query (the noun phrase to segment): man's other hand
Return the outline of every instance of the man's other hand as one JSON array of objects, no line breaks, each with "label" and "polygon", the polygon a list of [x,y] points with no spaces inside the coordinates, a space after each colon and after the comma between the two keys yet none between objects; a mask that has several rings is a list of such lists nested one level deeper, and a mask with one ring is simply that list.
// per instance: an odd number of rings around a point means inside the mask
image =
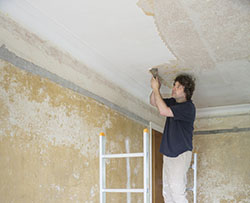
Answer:
[{"label": "man's other hand", "polygon": [[151,79],[151,87],[153,90],[157,90],[160,89],[161,85],[158,77],[154,78],[153,76]]}]

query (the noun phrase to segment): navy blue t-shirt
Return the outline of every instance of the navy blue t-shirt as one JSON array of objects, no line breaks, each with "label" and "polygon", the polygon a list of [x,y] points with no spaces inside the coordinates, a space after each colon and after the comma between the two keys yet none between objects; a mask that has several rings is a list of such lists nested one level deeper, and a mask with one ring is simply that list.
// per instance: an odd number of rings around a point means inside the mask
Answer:
[{"label": "navy blue t-shirt", "polygon": [[164,99],[164,101],[168,107],[170,107],[173,113],[174,117],[167,117],[161,143],[160,150],[161,153],[169,157],[176,157],[180,154],[187,151],[192,151],[193,147],[192,143],[193,131],[193,126],[196,112],[195,107],[191,100],[181,103],[177,103],[175,99],[174,98],[170,98],[168,99]]}]

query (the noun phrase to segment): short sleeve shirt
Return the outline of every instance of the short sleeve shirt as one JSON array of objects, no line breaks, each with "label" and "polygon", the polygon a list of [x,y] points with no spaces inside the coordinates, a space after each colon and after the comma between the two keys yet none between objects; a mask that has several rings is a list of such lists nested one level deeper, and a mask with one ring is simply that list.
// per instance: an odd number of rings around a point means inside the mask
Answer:
[{"label": "short sleeve shirt", "polygon": [[174,98],[170,98],[168,99],[164,99],[164,101],[168,107],[172,110],[174,117],[167,117],[166,120],[164,131],[162,138],[160,149],[160,152],[165,155],[171,157],[176,157],[180,154],[186,151],[192,151],[193,147],[192,143],[193,133],[193,127],[195,118],[196,110],[194,105],[191,100],[181,103],[177,103],[175,99]]}]

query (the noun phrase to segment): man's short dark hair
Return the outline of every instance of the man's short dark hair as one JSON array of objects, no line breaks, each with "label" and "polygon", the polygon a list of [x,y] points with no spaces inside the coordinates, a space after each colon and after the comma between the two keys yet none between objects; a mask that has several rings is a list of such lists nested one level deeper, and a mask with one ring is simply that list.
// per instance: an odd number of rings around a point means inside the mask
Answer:
[{"label": "man's short dark hair", "polygon": [[186,95],[186,99],[189,100],[190,100],[192,96],[195,89],[195,78],[192,76],[188,74],[184,73],[179,75],[175,78],[174,83],[178,81],[183,87],[184,85],[184,91]]}]

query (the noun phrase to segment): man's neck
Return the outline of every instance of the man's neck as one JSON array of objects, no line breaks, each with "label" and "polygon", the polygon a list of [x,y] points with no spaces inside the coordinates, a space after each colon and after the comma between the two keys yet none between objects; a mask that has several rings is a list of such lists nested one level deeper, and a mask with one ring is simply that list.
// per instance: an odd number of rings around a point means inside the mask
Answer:
[{"label": "man's neck", "polygon": [[182,103],[187,101],[187,99],[185,98],[180,98],[176,99],[177,104],[178,103]]}]

